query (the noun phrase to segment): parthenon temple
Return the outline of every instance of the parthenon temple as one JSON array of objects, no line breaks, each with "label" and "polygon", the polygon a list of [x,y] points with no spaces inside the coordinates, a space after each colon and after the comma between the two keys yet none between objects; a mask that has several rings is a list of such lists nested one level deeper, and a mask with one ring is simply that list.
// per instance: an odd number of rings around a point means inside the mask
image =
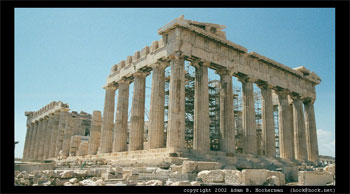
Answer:
[{"label": "parthenon temple", "polygon": [[[129,56],[112,67],[106,83],[103,87],[105,91],[104,107],[103,111],[94,111],[92,115],[85,113],[69,113],[69,106],[60,102],[53,102],[36,112],[25,112],[28,118],[26,138],[23,157],[24,160],[40,160],[81,156],[88,157],[98,156],[117,161],[113,164],[125,162],[131,163],[136,161],[127,157],[135,156],[139,163],[152,156],[173,158],[180,157],[201,157],[201,155],[219,156],[228,160],[233,160],[232,158],[258,155],[258,150],[262,150],[259,157],[276,158],[275,128],[278,127],[279,155],[281,161],[309,162],[315,164],[319,162],[314,103],[316,99],[315,87],[321,80],[317,75],[303,66],[291,68],[243,47],[226,39],[223,25],[187,20],[180,16],[159,29],[160,39]],[[214,70],[220,77],[220,151],[210,151],[208,69]],[[185,147],[185,61],[195,68],[193,146],[190,150]],[[233,98],[233,77],[237,78],[242,87],[242,106],[243,150],[241,154],[236,151],[236,128]],[[253,84],[260,88],[262,121],[261,128],[261,144],[257,144],[257,130],[255,117]],[[145,105],[146,77],[152,73],[151,93],[149,108],[148,141],[145,147]],[[170,78],[167,126],[164,121],[165,109],[165,70],[170,66]],[[276,127],[273,106],[273,95],[276,99],[278,106],[278,125]],[[129,104],[129,86],[133,82],[132,100]],[[130,121],[128,114],[129,105],[131,108]],[[150,163],[156,161],[153,157]]]}]

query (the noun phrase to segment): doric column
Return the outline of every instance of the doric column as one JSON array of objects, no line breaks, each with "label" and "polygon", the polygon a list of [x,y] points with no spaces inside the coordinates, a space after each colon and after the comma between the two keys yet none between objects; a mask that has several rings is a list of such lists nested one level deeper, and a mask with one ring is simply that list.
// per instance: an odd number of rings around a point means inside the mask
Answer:
[{"label": "doric column", "polygon": [[275,139],[274,124],[273,106],[272,97],[272,91],[271,86],[267,85],[267,83],[260,83],[258,85],[261,90],[262,100],[261,109],[262,107],[262,134],[263,146],[264,154],[267,156],[275,157],[276,153]]},{"label": "doric column", "polygon": [[53,116],[52,130],[51,134],[50,145],[49,151],[48,158],[54,158],[55,156],[56,147],[58,132],[58,127],[59,123],[60,113],[55,113]]},{"label": "doric column", "polygon": [[181,149],[184,148],[185,138],[185,80],[184,61],[184,57],[177,54],[171,58],[171,70],[169,92],[169,100],[168,117],[167,140],[167,148],[177,148]]},{"label": "doric column", "polygon": [[128,113],[129,91],[129,87],[130,81],[128,80],[122,80],[118,82],[118,97],[115,123],[114,130],[113,152],[118,152],[127,151],[127,141],[128,135],[127,137],[128,123]]},{"label": "doric column", "polygon": [[48,117],[44,118],[42,122],[43,122],[41,130],[41,133],[39,141],[38,158],[38,160],[43,160],[45,143],[47,136],[47,130],[48,118],[46,118]]},{"label": "doric column", "polygon": [[93,111],[92,119],[91,124],[90,135],[88,147],[88,154],[91,155],[96,155],[98,150],[99,145],[100,145],[101,127],[102,124],[101,113],[100,111]]},{"label": "doric column", "polygon": [[60,112],[59,115],[60,115],[59,117],[58,132],[56,141],[55,156],[56,157],[58,156],[60,151],[62,150],[63,146],[64,134],[66,122],[66,118],[68,114],[67,112]]},{"label": "doric column", "polygon": [[148,134],[149,139],[148,140],[150,149],[158,148],[162,148],[165,146],[164,137],[164,114],[165,92],[165,69],[168,64],[167,62],[159,62],[152,66],[153,70],[152,79],[151,98],[150,105],[150,115],[148,131],[149,135]]},{"label": "doric column", "polygon": [[43,159],[47,159],[49,155],[50,147],[51,136],[53,127],[54,119],[54,115],[50,114],[49,118],[48,116],[48,121],[46,133],[44,144],[43,157]]},{"label": "doric column", "polygon": [[134,89],[132,102],[130,124],[129,148],[129,151],[139,150],[143,150],[144,134],[144,119],[145,97],[145,79],[148,73],[138,72],[134,74]]},{"label": "doric column", "polygon": [[38,122],[34,122],[33,125],[34,126],[33,130],[33,134],[31,138],[30,144],[30,148],[29,159],[34,159],[34,155],[35,145],[37,135],[38,127]]},{"label": "doric column", "polygon": [[104,109],[103,116],[100,147],[99,152],[100,153],[110,153],[112,152],[113,136],[113,128],[114,124],[113,122],[114,116],[115,96],[115,92],[117,88],[114,86],[107,86],[109,87],[105,87],[106,92],[105,97]]},{"label": "doric column", "polygon": [[305,121],[305,128],[306,132],[307,146],[308,160],[313,162],[317,164],[319,160],[318,155],[319,155],[318,146],[317,135],[315,118],[314,105],[314,100],[308,99],[304,101]]},{"label": "doric column", "polygon": [[68,157],[67,156],[69,155],[70,143],[74,125],[73,118],[72,114],[71,113],[67,115],[66,118],[64,133],[63,143],[62,148],[62,156]]},{"label": "doric column", "polygon": [[226,70],[219,70],[221,71],[217,71],[221,78],[220,85],[221,83],[220,96],[220,131],[222,138],[221,144],[222,150],[223,151],[229,153],[234,153],[235,151],[235,134],[234,113],[233,98],[232,79],[232,75],[230,71]]},{"label": "doric column", "polygon": [[33,131],[33,125],[31,123],[27,122],[27,128],[25,140],[25,144],[24,146],[22,160],[24,160],[28,159],[30,143],[30,139],[32,131]]},{"label": "doric column", "polygon": [[43,119],[39,119],[41,120],[37,121],[38,125],[37,132],[35,138],[34,150],[33,159],[37,160],[38,158],[39,149],[40,145],[40,141],[42,134],[43,123]]},{"label": "doric column", "polygon": [[197,61],[191,63],[196,68],[195,79],[195,86],[194,109],[194,130],[193,145],[193,149],[208,151],[210,150],[210,133],[209,129],[210,125],[209,110],[209,104],[208,81],[208,68],[207,64],[203,64],[203,62]]},{"label": "doric column", "polygon": [[293,148],[292,144],[293,140],[293,136],[291,128],[292,116],[290,113],[290,107],[288,103],[288,94],[286,91],[282,90],[278,91],[276,89],[276,94],[278,95],[278,99],[279,121],[279,142],[280,156],[281,158],[285,158],[292,159],[293,157]]},{"label": "doric column", "polygon": [[256,128],[255,111],[254,102],[254,98],[253,83],[251,79],[246,77],[239,77],[240,82],[241,80],[242,86],[242,111],[243,127],[245,131],[245,138],[244,153],[249,154],[257,154],[257,145]]},{"label": "doric column", "polygon": [[291,95],[291,96],[293,100],[293,113],[294,133],[294,145],[295,159],[298,160],[302,161],[306,161],[308,156],[306,142],[305,122],[304,121],[303,103],[298,95]]}]

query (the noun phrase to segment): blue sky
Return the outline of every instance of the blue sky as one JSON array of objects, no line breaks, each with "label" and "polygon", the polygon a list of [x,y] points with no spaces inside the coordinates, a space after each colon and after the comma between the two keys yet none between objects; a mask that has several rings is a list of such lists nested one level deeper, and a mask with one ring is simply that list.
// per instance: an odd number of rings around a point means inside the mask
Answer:
[{"label": "blue sky", "polygon": [[[25,111],[34,111],[53,101],[61,101],[69,104],[71,110],[87,112],[91,114],[93,110],[103,111],[105,93],[102,87],[106,82],[107,77],[113,64],[125,59],[161,37],[157,34],[157,30],[175,18],[183,14],[187,19],[224,25],[227,39],[244,47],[293,68],[303,66],[319,75],[323,81],[316,87],[317,97],[315,104],[316,124],[318,130],[319,152],[323,155],[335,156],[335,9],[323,8],[312,9],[308,8],[255,8],[244,9],[230,8],[180,8],[165,9],[161,8],[137,8],[127,9],[107,8],[103,9],[99,8],[15,8],[15,140],[20,142],[16,145],[15,156],[22,157],[26,128],[26,122]],[[146,110],[149,105],[151,75],[146,78]],[[218,78],[211,70],[210,79]],[[240,85],[235,79],[233,84]]]}]

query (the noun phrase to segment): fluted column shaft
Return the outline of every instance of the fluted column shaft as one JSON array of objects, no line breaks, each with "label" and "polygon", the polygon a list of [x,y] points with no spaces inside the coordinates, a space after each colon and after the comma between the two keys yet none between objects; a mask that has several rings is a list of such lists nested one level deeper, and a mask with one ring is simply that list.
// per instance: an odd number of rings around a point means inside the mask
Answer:
[{"label": "fluted column shaft", "polygon": [[150,106],[149,133],[149,141],[148,139],[150,149],[158,148],[162,148],[165,146],[164,137],[164,114],[165,92],[165,68],[168,64],[165,62],[154,64],[153,69],[152,79],[151,98]]},{"label": "fluted column shaft", "polygon": [[73,131],[74,124],[73,120],[73,116],[70,114],[69,113],[66,117],[65,127],[64,131],[64,135],[62,149],[62,156],[66,156],[66,158],[69,154],[70,144],[71,138]]},{"label": "fluted column shaft", "polygon": [[306,139],[305,124],[304,119],[303,108],[303,104],[300,98],[298,97],[293,97],[293,113],[294,133],[294,145],[295,159],[302,161],[306,161],[308,156],[307,152]]},{"label": "fluted column shaft", "polygon": [[243,99],[242,106],[243,110],[242,111],[243,127],[245,131],[245,140],[246,138],[244,149],[244,153],[249,154],[257,154],[257,144],[256,129],[255,110],[254,103],[254,99],[253,82],[248,78],[239,78],[242,83],[242,101]]},{"label": "fluted column shaft", "polygon": [[88,153],[89,155],[93,155],[97,154],[98,148],[100,144],[101,132],[102,120],[100,111],[93,111],[92,119],[91,124],[90,135],[88,147]]},{"label": "fluted column shaft", "polygon": [[38,159],[39,160],[43,160],[45,143],[47,136],[47,129],[48,119],[46,118],[41,122],[43,122],[41,130],[41,133],[39,141]]},{"label": "fluted column shaft", "polygon": [[42,134],[43,122],[42,118],[41,120],[37,121],[38,122],[38,126],[36,135],[35,139],[34,150],[33,159],[36,159],[37,161],[38,157],[39,149],[40,145],[40,141]]},{"label": "fluted column shaft", "polygon": [[192,64],[196,67],[195,80],[195,87],[194,110],[194,130],[193,145],[193,149],[203,150],[204,151],[209,151],[210,149],[209,124],[210,126],[209,109],[209,104],[208,81],[208,67],[201,63],[196,62]]},{"label": "fluted column shaft", "polygon": [[43,157],[43,159],[47,159],[49,155],[50,147],[51,136],[53,127],[54,117],[53,115],[50,115],[48,119],[48,121],[46,133],[44,144]]},{"label": "fluted column shaft", "polygon": [[307,146],[308,160],[313,162],[316,163],[319,161],[318,154],[319,156],[318,146],[317,135],[315,117],[314,106],[314,102],[312,101],[306,101],[305,103],[304,101],[305,121],[305,126],[307,141]]},{"label": "fluted column shaft", "polygon": [[56,146],[58,131],[59,120],[60,116],[59,113],[56,113],[53,117],[52,131],[51,133],[50,146],[49,151],[48,158],[52,158],[55,157]]},{"label": "fluted column shaft", "polygon": [[115,97],[115,92],[117,88],[114,86],[110,86],[105,88],[106,90],[104,108],[102,125],[101,138],[99,153],[110,153],[112,152],[113,136],[113,128],[114,124],[113,121],[114,117]]},{"label": "fluted column shaft", "polygon": [[142,150],[143,148],[144,136],[144,119],[145,97],[145,77],[148,75],[145,73],[138,72],[134,74],[134,89],[132,101],[130,124],[129,150],[130,151],[138,150]]},{"label": "fluted column shaft", "polygon": [[288,103],[288,97],[286,92],[282,91],[275,91],[278,95],[279,102],[278,110],[279,108],[279,142],[280,156],[281,158],[285,158],[292,159],[293,157],[293,136],[291,128],[292,116],[290,113],[290,107]]},{"label": "fluted column shaft", "polygon": [[28,157],[30,144],[30,140],[31,134],[33,130],[33,126],[30,122],[29,124],[28,122],[27,127],[26,135],[25,139],[25,143],[24,147],[23,152],[22,160],[26,160]]},{"label": "fluted column shaft", "polygon": [[118,82],[119,87],[118,92],[118,99],[117,104],[116,117],[114,131],[114,133],[113,152],[118,152],[127,151],[127,142],[128,134],[127,136],[128,124],[128,113],[129,91],[129,87],[130,81],[124,80]]},{"label": "fluted column shaft", "polygon": [[172,58],[171,63],[171,70],[169,92],[169,100],[168,117],[167,140],[167,148],[177,148],[181,149],[184,148],[185,140],[185,77],[184,64],[184,60],[183,56],[176,55]]},{"label": "fluted column shaft", "polygon": [[60,151],[62,150],[63,146],[64,134],[66,122],[66,118],[68,114],[67,112],[60,112],[59,122],[58,127],[58,132],[56,141],[55,156],[56,157],[58,156]]},{"label": "fluted column shaft", "polygon": [[222,150],[223,151],[229,153],[234,153],[235,151],[235,135],[234,112],[233,99],[232,80],[232,76],[229,71],[217,71],[220,75],[221,79],[220,100],[220,130],[222,138],[221,144]]},{"label": "fluted column shaft", "polygon": [[272,97],[272,92],[271,87],[266,84],[259,85],[259,86],[261,90],[262,100],[262,134],[263,144],[264,154],[268,156],[275,157],[276,153],[275,139],[274,124],[273,106]]},{"label": "fluted column shaft", "polygon": [[34,122],[33,124],[34,126],[33,130],[33,134],[31,138],[30,148],[29,159],[34,159],[34,155],[35,145],[37,135],[38,127],[38,122]]}]

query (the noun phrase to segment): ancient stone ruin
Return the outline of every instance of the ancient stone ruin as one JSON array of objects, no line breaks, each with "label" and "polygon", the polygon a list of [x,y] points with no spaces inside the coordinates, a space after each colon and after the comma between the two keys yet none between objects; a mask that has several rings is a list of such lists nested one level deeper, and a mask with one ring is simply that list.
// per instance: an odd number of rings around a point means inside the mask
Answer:
[{"label": "ancient stone ruin", "polygon": [[[162,38],[130,56],[112,67],[105,86],[105,97],[103,113],[95,111],[90,115],[83,112],[79,114],[75,112],[70,113],[67,104],[53,102],[36,112],[25,112],[28,118],[23,160],[30,162],[17,167],[19,171],[24,170],[28,172],[16,172],[16,185],[287,185],[319,185],[334,184],[334,165],[325,169],[319,162],[314,105],[316,97],[315,87],[321,80],[317,75],[304,67],[290,68],[255,52],[248,52],[247,49],[226,39],[223,25],[187,20],[182,16],[175,19],[158,30]],[[213,69],[220,77],[220,151],[210,151],[209,124],[208,69]],[[191,66],[195,67],[195,91],[194,106],[193,149],[185,148],[185,81],[184,61],[189,61]],[[242,125],[243,131],[242,153],[236,152],[235,139],[236,127],[233,108],[232,76],[236,76],[242,84]],[[261,143],[257,143],[257,130],[255,121],[253,83],[260,87],[262,99],[262,116]],[[148,128],[148,142],[144,139],[145,119],[145,79],[152,72],[151,97]],[[169,93],[168,121],[166,128],[164,122],[164,108],[165,68],[171,66]],[[273,111],[273,96],[276,96],[278,107],[279,157],[276,157],[275,126]],[[129,86],[132,81],[134,85],[131,107],[131,116],[128,122]],[[43,160],[52,161],[51,163],[29,163]],[[117,104],[115,108],[115,93],[118,89]]]}]

